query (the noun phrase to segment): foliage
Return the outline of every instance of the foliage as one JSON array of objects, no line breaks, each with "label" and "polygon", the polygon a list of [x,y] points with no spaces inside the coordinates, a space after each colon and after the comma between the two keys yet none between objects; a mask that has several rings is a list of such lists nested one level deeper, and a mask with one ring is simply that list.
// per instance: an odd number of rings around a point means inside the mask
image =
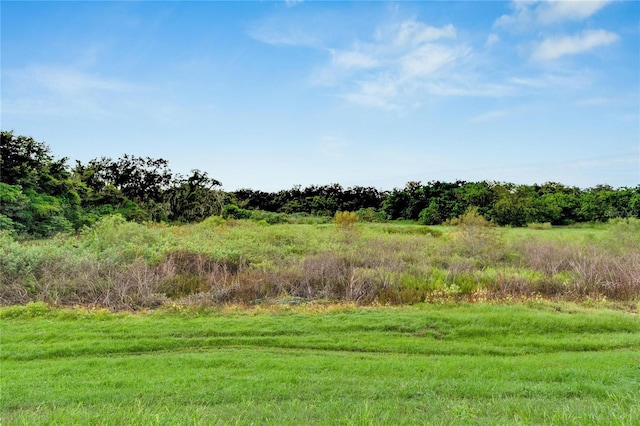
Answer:
[{"label": "foliage", "polygon": [[0,152],[0,214],[6,218],[2,222],[18,235],[24,233],[37,237],[46,237],[59,232],[67,232],[85,225],[80,205],[81,200],[79,194],[81,190],[66,169],[66,158],[55,160],[47,146],[29,137],[15,135],[11,132],[2,131],[1,135]]},{"label": "foliage", "polygon": [[358,215],[354,212],[346,211],[341,212],[336,212],[334,217],[334,221],[335,225],[343,229],[353,228],[359,220]]},{"label": "foliage", "polygon": [[387,215],[383,212],[376,209],[372,207],[362,208],[357,211],[356,212],[359,220],[363,222],[385,222],[387,219]]},{"label": "foliage", "polygon": [[474,206],[470,206],[465,213],[455,218],[448,220],[445,224],[450,226],[473,227],[486,227],[493,226],[493,224],[485,219],[479,212],[478,207]]},{"label": "foliage", "polygon": [[2,170],[2,182],[10,185],[14,185],[23,188],[31,188],[39,192],[56,192],[64,186],[62,182],[70,176],[65,165],[67,159],[55,160],[46,144],[36,141],[30,137],[14,135],[12,131],[2,131],[0,146],[0,170]]},{"label": "foliage", "polygon": [[172,173],[166,160],[125,154],[116,160],[104,157],[83,163],[79,162],[71,169],[66,164],[67,158],[55,159],[47,145],[32,138],[3,131],[0,152],[0,226],[21,238],[43,238],[62,232],[78,231],[105,216],[119,214],[128,220],[140,222],[194,223],[215,215],[238,219],[251,219],[268,224],[305,221],[318,223],[330,221],[337,212],[354,211],[361,222],[383,222],[389,220],[411,220],[428,226],[454,221],[472,207],[477,208],[477,214],[498,225],[523,227],[529,224],[548,223],[555,227],[583,222],[604,222],[616,218],[640,218],[640,187],[615,189],[605,184],[583,190],[553,182],[530,185],[490,182],[408,182],[405,187],[387,192],[360,186],[344,188],[340,184],[300,186],[272,193],[243,189],[232,192],[222,192],[220,182],[199,170],[194,170],[186,177]]},{"label": "foliage", "polygon": [[221,183],[198,170],[193,170],[190,177],[174,176],[170,171],[166,160],[125,155],[116,160],[104,157],[92,160],[85,164],[78,162],[71,171],[66,165],[66,159],[56,160],[51,154],[48,146],[29,137],[16,136],[11,132],[2,132],[0,199],[0,213],[2,227],[21,237],[42,238],[61,232],[78,231],[84,226],[91,225],[104,216],[119,214],[129,220],[140,222],[149,221],[195,222],[220,213],[226,197],[221,191],[214,189]]},{"label": "foliage", "polygon": [[385,194],[372,187],[354,187],[345,189],[337,184],[320,186],[310,186],[303,189],[297,185],[290,190],[283,190],[276,193],[269,193],[247,189],[236,190],[232,195],[237,205],[244,208],[291,214],[296,213],[303,213],[317,215],[331,216],[338,211],[354,211],[362,209],[379,209]]},{"label": "foliage", "polygon": [[247,219],[251,217],[252,213],[250,210],[243,209],[233,204],[228,204],[223,207],[222,214],[223,219]]},{"label": "foliage", "polygon": [[213,216],[195,225],[172,226],[129,222],[119,215],[105,217],[76,236],[60,236],[46,241],[19,242],[7,231],[3,232],[0,268],[0,304],[24,303],[39,300],[60,305],[96,305],[116,309],[139,309],[164,303],[169,299],[199,306],[232,303],[255,303],[285,296],[301,297],[306,300],[329,299],[359,303],[407,304],[446,299],[499,299],[524,296],[581,300],[595,298],[633,302],[640,297],[640,244],[637,220],[618,220],[597,228],[503,229],[467,220],[467,213],[458,227],[440,228],[403,224],[358,224],[357,232],[335,232],[332,226],[321,224],[268,224],[265,219],[240,220]]},{"label": "foliage", "polygon": [[168,215],[168,220],[184,223],[200,221],[210,216],[219,215],[222,213],[223,194],[213,188],[222,185],[218,181],[209,177],[206,172],[196,170],[192,170],[192,175],[188,178],[179,178],[175,180],[173,186],[165,192],[164,197],[169,205],[170,212]]},{"label": "foliage", "polygon": [[552,224],[549,222],[541,223],[537,223],[533,222],[535,223],[530,223],[526,226],[530,229],[539,230],[547,230],[552,229]]}]

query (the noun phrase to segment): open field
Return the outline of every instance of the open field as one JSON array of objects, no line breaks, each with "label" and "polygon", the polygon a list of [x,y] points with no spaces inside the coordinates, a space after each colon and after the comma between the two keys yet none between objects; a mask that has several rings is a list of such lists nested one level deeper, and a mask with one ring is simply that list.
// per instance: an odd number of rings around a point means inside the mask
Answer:
[{"label": "open field", "polygon": [[574,424],[634,424],[640,416],[640,221],[631,219],[578,228],[527,229],[498,228],[475,222],[443,227],[429,227],[408,223],[303,223],[271,225],[263,221],[210,218],[198,224],[179,226],[131,223],[113,215],[76,235],[61,235],[48,240],[18,241],[0,232],[0,304],[0,308],[2,424]]},{"label": "open field", "polygon": [[637,424],[640,413],[640,322],[637,315],[564,303],[532,302],[525,304],[501,305],[482,304],[418,305],[412,307],[360,308],[345,304],[212,309],[169,308],[154,312],[133,314],[81,309],[64,310],[37,304],[1,309],[2,353],[2,402],[3,424],[411,424]]},{"label": "open field", "polygon": [[39,301],[62,306],[100,306],[118,310],[136,310],[171,304],[209,306],[231,303],[255,304],[265,300],[292,297],[307,300],[324,299],[361,304],[408,304],[445,299],[483,300],[538,297],[578,301],[607,299],[628,303],[635,309],[640,296],[640,219],[626,219],[584,228],[529,229],[492,227],[478,216],[456,226],[432,227],[406,223],[286,224],[271,225],[263,221],[210,218],[198,224],[178,226],[132,223],[113,215],[77,235],[63,235],[47,240],[20,242],[0,232],[0,304],[7,305]]}]

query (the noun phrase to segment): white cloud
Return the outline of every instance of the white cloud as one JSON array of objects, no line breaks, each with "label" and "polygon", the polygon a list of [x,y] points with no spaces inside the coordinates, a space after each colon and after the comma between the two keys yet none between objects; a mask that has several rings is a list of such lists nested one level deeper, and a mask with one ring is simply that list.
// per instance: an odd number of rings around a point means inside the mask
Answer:
[{"label": "white cloud", "polygon": [[532,54],[532,59],[539,61],[546,61],[556,59],[568,55],[572,55],[586,52],[600,46],[605,46],[615,42],[620,38],[617,34],[603,30],[587,30],[578,35],[572,36],[551,37],[544,40],[535,47]]},{"label": "white cloud", "polygon": [[532,77],[512,77],[508,79],[508,83],[512,84],[517,87],[537,90],[540,89],[571,89],[580,90],[590,87],[593,83],[593,78],[591,73],[584,70],[578,75],[573,74],[545,73]]},{"label": "white cloud", "polygon": [[491,33],[487,38],[485,43],[485,47],[489,47],[494,45],[500,42],[500,38],[497,34]]},{"label": "white cloud", "polygon": [[298,5],[302,3],[303,3],[304,0],[285,0],[285,3],[287,7],[293,7]]},{"label": "white cloud", "polygon": [[342,97],[350,102],[365,106],[382,108],[391,110],[399,108],[395,100],[398,95],[398,81],[386,77],[382,75],[371,81],[359,81],[357,90],[352,92],[343,94]]},{"label": "white cloud", "polygon": [[427,76],[449,65],[455,64],[457,59],[464,57],[470,51],[466,48],[458,48],[430,43],[419,47],[407,53],[400,61],[402,72],[405,78]]},{"label": "white cloud", "polygon": [[354,69],[362,69],[373,68],[379,65],[379,61],[374,57],[366,53],[355,50],[349,51],[331,50],[332,56],[332,61],[334,66],[349,70]]},{"label": "white cloud", "polygon": [[610,0],[563,0],[559,1],[549,1],[539,4],[537,11],[537,21],[542,24],[548,25],[560,22],[584,20],[594,14],[612,1]]},{"label": "white cloud", "polygon": [[[434,95],[438,90],[431,93],[429,84],[450,78],[445,72],[454,69],[471,54],[471,49],[464,44],[456,41],[456,28],[450,24],[440,27],[433,27],[413,19],[409,19],[378,28],[370,41],[358,41],[346,49],[328,49],[331,53],[331,62],[315,72],[312,80],[317,83],[338,86],[342,92],[341,97],[356,104],[389,109],[395,109],[405,104],[412,104],[412,98],[430,93]],[[451,86],[443,82],[443,86]]]},{"label": "white cloud", "polygon": [[249,36],[254,39],[261,42],[273,45],[298,46],[317,46],[319,42],[318,38],[310,35],[310,33],[303,28],[299,27],[284,26],[279,22],[267,21],[251,27],[247,31]]},{"label": "white cloud", "polygon": [[470,119],[471,122],[483,122],[490,121],[502,118],[509,115],[512,112],[509,110],[495,110],[475,116]]},{"label": "white cloud", "polygon": [[[405,47],[418,46],[424,43],[432,42],[444,38],[456,38],[456,29],[451,23],[441,28],[427,26],[424,23],[413,20],[407,20],[397,25],[391,26],[390,31],[394,38],[394,44],[401,47]],[[378,37],[382,39],[381,41],[386,41],[385,30]]]},{"label": "white cloud", "polygon": [[28,85],[38,86],[52,92],[69,95],[96,91],[119,92],[129,91],[135,88],[134,85],[115,79],[110,79],[72,69],[68,69],[56,67],[38,66],[32,66],[22,70],[18,70],[10,72],[13,77]]},{"label": "white cloud", "polygon": [[502,15],[494,22],[494,26],[510,29],[518,32],[531,30],[538,26],[546,26],[565,22],[580,21],[587,19],[611,2],[613,0],[556,0],[552,1],[524,0],[517,0],[510,3],[513,10],[511,14]]},{"label": "white cloud", "polygon": [[89,117],[100,118],[126,115],[134,109],[138,114],[141,110],[156,110],[161,106],[144,104],[145,108],[132,108],[133,104],[147,98],[149,94],[157,92],[151,87],[114,78],[105,77],[99,74],[71,68],[41,64],[31,65],[21,69],[3,71],[6,87],[3,91],[4,106],[3,113],[20,116]]}]

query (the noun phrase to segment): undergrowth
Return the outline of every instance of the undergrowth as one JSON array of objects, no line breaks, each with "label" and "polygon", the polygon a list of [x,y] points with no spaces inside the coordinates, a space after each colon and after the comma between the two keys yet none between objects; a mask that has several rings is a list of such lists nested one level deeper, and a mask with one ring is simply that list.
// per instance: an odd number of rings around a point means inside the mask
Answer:
[{"label": "undergrowth", "polygon": [[174,226],[136,224],[113,215],[75,236],[59,236],[49,240],[18,242],[7,233],[0,232],[0,304],[7,305],[39,301],[62,306],[95,306],[121,310],[137,310],[171,304],[212,306],[231,303],[254,304],[276,299],[329,300],[361,304],[410,304],[426,301],[451,300],[497,300],[543,297],[547,299],[637,301],[640,296],[640,219],[614,220],[602,229],[528,229],[522,234],[510,229],[493,227],[464,216],[454,227],[438,228],[413,225],[363,223],[349,217],[348,224],[280,224],[213,217],[194,225]]}]

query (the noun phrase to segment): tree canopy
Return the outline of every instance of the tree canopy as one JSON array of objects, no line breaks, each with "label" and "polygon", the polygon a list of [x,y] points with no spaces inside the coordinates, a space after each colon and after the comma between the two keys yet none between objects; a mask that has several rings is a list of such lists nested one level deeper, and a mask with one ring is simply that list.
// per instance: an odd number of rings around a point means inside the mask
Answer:
[{"label": "tree canopy", "polygon": [[67,158],[56,159],[47,145],[30,137],[17,135],[10,131],[2,131],[0,149],[0,228],[24,237],[45,237],[56,233],[78,230],[105,215],[120,214],[127,219],[137,221],[196,222],[210,216],[224,214],[230,217],[250,217],[253,210],[283,214],[298,213],[331,217],[338,211],[356,211],[363,220],[414,220],[429,225],[442,223],[462,215],[471,207],[486,219],[500,225],[522,226],[532,223],[550,223],[554,225],[566,225],[578,222],[600,222],[619,217],[640,217],[640,186],[616,188],[606,185],[583,189],[554,182],[530,185],[484,181],[476,182],[457,181],[451,182],[432,181],[425,184],[413,181],[391,191],[359,186],[344,188],[340,184],[300,186],[272,193],[249,189],[225,192],[220,189],[221,183],[201,170],[192,170],[188,177],[172,173],[167,160],[127,155],[114,159],[104,157],[83,163],[76,161],[74,167],[69,167]]}]

